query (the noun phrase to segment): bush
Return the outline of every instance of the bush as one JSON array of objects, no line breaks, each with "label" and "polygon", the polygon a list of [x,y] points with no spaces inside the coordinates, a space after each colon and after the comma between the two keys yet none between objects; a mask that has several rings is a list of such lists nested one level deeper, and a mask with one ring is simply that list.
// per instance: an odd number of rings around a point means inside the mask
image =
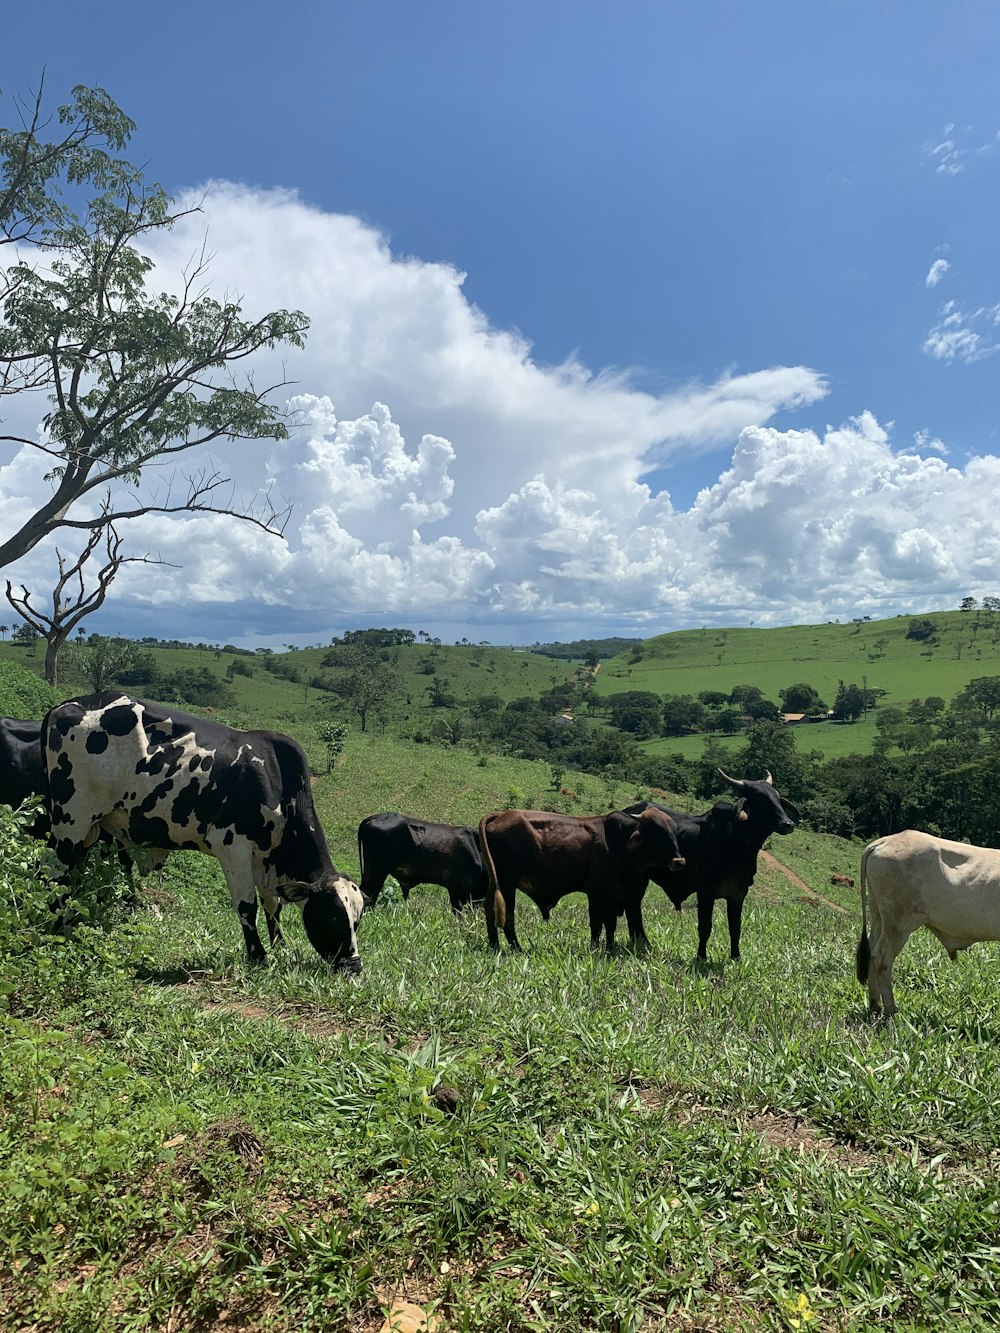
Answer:
[{"label": "bush", "polygon": [[46,682],[23,666],[14,662],[0,661],[0,716],[24,719],[40,719],[47,710],[60,700],[58,695]]},{"label": "bush", "polygon": [[109,947],[102,942],[105,931],[120,921],[131,889],[116,860],[92,854],[73,877],[69,886],[52,882],[53,857],[46,843],[30,836],[27,830],[35,818],[35,800],[16,812],[0,804],[0,997],[15,997],[21,1011],[57,992],[63,1000],[88,988],[100,974],[93,964]]}]

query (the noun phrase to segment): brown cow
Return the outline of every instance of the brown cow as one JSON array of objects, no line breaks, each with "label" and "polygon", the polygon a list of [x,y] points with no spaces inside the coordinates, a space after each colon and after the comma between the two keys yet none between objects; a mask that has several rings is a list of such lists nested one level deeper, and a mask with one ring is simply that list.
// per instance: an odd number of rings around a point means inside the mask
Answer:
[{"label": "brown cow", "polygon": [[613,954],[615,929],[628,895],[643,890],[654,868],[661,872],[683,868],[673,819],[652,806],[637,817],[618,810],[602,816],[578,817],[539,811],[511,810],[486,815],[479,824],[479,838],[487,880],[485,907],[489,943],[495,949],[499,947],[498,926],[502,926],[511,949],[521,949],[515,933],[515,895],[519,888],[534,900],[546,920],[556,902],[569,893],[580,891],[588,896],[592,948],[599,947],[603,927],[608,954]]}]

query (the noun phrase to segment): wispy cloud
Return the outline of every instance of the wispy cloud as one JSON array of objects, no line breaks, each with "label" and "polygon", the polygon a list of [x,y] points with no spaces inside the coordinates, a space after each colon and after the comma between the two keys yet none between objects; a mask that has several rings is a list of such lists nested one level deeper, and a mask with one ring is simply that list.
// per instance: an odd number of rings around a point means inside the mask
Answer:
[{"label": "wispy cloud", "polygon": [[936,287],[949,270],[951,266],[949,261],[942,258],[935,259],[927,273],[925,279],[925,285],[930,288]]},{"label": "wispy cloud", "polygon": [[950,451],[947,445],[939,438],[933,435],[928,430],[922,429],[914,432],[913,438],[916,449],[922,454],[928,452],[933,452],[946,457]]},{"label": "wispy cloud", "polygon": [[953,122],[945,125],[942,132],[944,136],[925,145],[924,152],[938,173],[952,176],[961,172],[964,168],[963,159],[968,151],[966,148],[958,146],[954,134],[956,127]]},{"label": "wispy cloud", "polygon": [[971,311],[962,310],[954,301],[948,301],[940,309],[938,323],[931,328],[922,345],[922,351],[934,359],[942,361],[971,363],[984,359],[1000,350],[996,330],[1000,322],[1000,305],[983,306]]}]

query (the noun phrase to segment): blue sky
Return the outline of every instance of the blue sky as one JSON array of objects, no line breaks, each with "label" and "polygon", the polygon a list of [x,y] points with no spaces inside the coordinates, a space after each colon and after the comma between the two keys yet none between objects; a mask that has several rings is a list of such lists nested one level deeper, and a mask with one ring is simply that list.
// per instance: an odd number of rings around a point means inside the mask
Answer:
[{"label": "blue sky", "polygon": [[[170,623],[182,637],[305,641],[378,620],[501,643],[610,632],[645,635],[691,623],[781,623],[955,605],[960,595],[1000,591],[989,495],[996,479],[1000,289],[996,244],[1000,143],[1000,13],[993,4],[863,3],[504,3],[173,4],[168,9],[36,2],[3,37],[0,115],[44,73],[53,101],[78,82],[104,85],[139,125],[131,151],[173,194],[212,186],[202,222],[218,255],[212,275],[243,292],[246,306],[301,305],[315,320],[307,356],[293,365],[305,428],[281,456],[223,458],[243,485],[265,468],[296,502],[296,527],[279,555],[247,532],[150,524],[138,544],[188,553],[184,573],[124,576],[99,628]],[[30,460],[12,459],[0,480],[12,502],[29,489]],[[166,283],[196,234],[186,230],[158,255]],[[42,587],[46,572],[38,562],[18,572]]]}]

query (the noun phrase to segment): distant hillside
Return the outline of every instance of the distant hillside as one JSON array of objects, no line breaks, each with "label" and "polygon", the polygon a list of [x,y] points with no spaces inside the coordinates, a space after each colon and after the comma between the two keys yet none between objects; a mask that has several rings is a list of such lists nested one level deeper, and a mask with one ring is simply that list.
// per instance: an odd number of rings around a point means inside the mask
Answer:
[{"label": "distant hillside", "polygon": [[[622,654],[603,668],[600,679],[601,690],[648,688],[665,694],[727,687],[743,682],[757,684],[770,698],[795,681],[808,678],[824,697],[835,694],[838,680],[858,680],[867,675],[869,686],[886,689],[889,702],[900,702],[935,694],[950,698],[976,676],[1000,673],[1000,617],[992,613],[955,611],[896,617],[888,620],[772,628],[705,629],[681,631],[646,640],[639,653]],[[929,622],[934,631],[926,638],[907,637],[921,622]]]}]

